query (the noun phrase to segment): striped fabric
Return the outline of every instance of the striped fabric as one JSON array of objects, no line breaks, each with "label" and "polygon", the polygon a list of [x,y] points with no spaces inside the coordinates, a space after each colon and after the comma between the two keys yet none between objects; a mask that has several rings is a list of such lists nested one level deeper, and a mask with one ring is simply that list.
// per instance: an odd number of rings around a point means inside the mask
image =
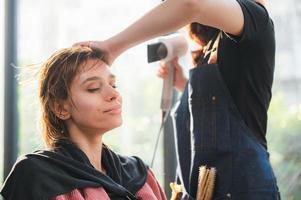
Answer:
[{"label": "striped fabric", "polygon": [[[52,200],[110,200],[109,196],[107,194],[103,188],[99,187],[95,188],[89,187],[87,188],[79,189],[75,189],[69,193],[60,195],[51,199]],[[166,197],[164,192],[157,181],[152,171],[150,170],[149,169],[147,179],[145,184],[136,194],[136,196],[142,200],[166,200]]]}]

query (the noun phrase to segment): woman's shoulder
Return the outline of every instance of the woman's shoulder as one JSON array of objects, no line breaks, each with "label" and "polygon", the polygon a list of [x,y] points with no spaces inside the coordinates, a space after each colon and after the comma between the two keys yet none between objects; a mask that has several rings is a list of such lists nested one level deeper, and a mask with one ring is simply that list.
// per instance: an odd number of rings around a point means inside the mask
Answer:
[{"label": "woman's shoulder", "polygon": [[37,150],[31,153],[20,155],[17,159],[12,168],[12,170],[25,170],[30,169],[30,171],[37,168],[38,167],[37,162],[44,160],[42,159],[48,157],[49,154],[56,154],[58,153],[47,150]]},{"label": "woman's shoulder", "polygon": [[149,169],[149,168],[148,164],[139,157],[137,156],[130,156],[118,155],[120,163],[124,168],[129,170],[132,171],[132,169],[137,169],[134,171],[139,171],[146,174]]},{"label": "woman's shoulder", "polygon": [[108,158],[112,161],[109,162],[116,162],[120,164],[125,167],[127,166],[130,167],[144,166],[142,167],[148,169],[148,166],[140,157],[136,156],[123,155],[119,153],[116,152],[109,147],[107,146],[105,146],[104,151],[104,155],[102,155],[106,158]]},{"label": "woman's shoulder", "polygon": [[42,173],[39,173],[39,167],[36,163],[34,159],[30,156],[32,154],[28,154],[20,156],[18,158],[12,167],[10,172],[6,178],[2,186],[1,191],[1,195],[7,199],[19,199],[19,198],[22,193],[20,189],[24,190],[25,191],[31,191],[31,184],[35,182],[35,180],[39,179],[40,177],[38,176]]},{"label": "woman's shoulder", "polygon": [[17,182],[27,180],[33,180],[37,177],[39,177],[41,169],[42,164],[42,160],[41,156],[38,152],[42,151],[41,150],[31,153],[25,154],[18,157],[16,161],[12,167],[11,170],[6,179],[7,182],[9,178],[11,182],[12,181]]},{"label": "woman's shoulder", "polygon": [[130,162],[138,164],[138,163],[145,164],[143,165],[148,166],[146,162],[141,158],[137,156],[133,156],[119,155],[120,159],[126,162]]},{"label": "woman's shoulder", "polygon": [[37,166],[35,164],[36,161],[35,160],[32,153],[28,153],[30,154],[26,154],[19,156],[13,166],[12,166],[10,174],[18,172],[26,173],[30,173],[30,171],[33,171]]}]

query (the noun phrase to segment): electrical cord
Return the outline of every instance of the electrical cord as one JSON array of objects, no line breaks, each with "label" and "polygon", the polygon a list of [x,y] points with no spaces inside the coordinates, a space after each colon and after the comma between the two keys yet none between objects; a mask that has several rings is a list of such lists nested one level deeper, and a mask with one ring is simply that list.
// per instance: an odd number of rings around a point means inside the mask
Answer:
[{"label": "electrical cord", "polygon": [[161,134],[162,131],[166,122],[170,112],[170,108],[168,111],[162,111],[162,120],[161,125],[159,131],[157,135],[155,146],[153,153],[152,159],[151,162],[150,167],[153,168],[154,161],[156,156],[156,153],[158,149],[158,146]]}]

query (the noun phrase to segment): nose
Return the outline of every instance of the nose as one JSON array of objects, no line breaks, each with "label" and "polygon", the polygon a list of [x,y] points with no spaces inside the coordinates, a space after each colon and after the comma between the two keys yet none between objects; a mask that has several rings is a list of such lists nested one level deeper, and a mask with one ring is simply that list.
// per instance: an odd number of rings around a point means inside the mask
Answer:
[{"label": "nose", "polygon": [[106,101],[110,101],[109,102],[117,99],[120,95],[120,93],[114,88],[110,85],[109,84],[106,88],[105,97]]}]

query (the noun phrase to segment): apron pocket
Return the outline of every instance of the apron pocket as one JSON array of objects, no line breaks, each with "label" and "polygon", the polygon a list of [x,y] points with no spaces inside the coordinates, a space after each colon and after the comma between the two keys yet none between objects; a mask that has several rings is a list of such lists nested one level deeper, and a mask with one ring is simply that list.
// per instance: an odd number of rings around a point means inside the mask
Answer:
[{"label": "apron pocket", "polygon": [[211,167],[215,167],[216,169],[216,174],[214,188],[214,197],[219,197],[224,196],[229,193],[232,183],[232,153],[228,152],[223,152],[223,153],[216,151],[207,151],[203,152],[197,152],[193,155],[192,164],[192,171],[190,177],[190,189],[189,194],[193,196],[195,196],[197,192],[198,183],[199,175],[199,167],[205,165]]},{"label": "apron pocket", "polygon": [[225,99],[219,95],[212,94],[205,98],[190,99],[189,102],[190,116],[191,124],[190,129],[192,133],[192,146],[200,150],[207,151],[231,151],[231,145],[230,128],[228,106]]}]

